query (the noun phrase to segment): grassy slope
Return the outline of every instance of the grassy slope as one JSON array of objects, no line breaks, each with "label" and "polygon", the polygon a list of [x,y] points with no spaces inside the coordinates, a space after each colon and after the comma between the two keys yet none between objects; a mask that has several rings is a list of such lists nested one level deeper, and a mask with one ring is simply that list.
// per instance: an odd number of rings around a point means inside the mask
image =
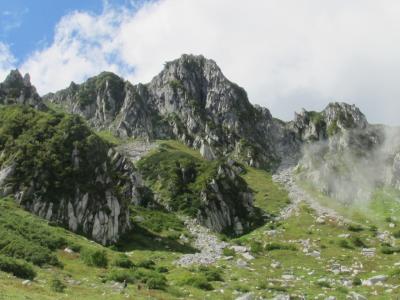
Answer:
[{"label": "grassy slope", "polygon": [[[178,218],[172,214],[140,208],[132,208],[132,219],[137,220],[137,215],[143,216],[144,220],[136,223],[135,231],[125,237],[125,243],[118,245],[120,251],[126,252],[134,263],[147,259],[153,259],[158,266],[165,266],[170,270],[166,275],[169,286],[165,291],[149,290],[143,287],[139,290],[137,284],[130,284],[123,295],[113,291],[109,283],[102,283],[100,276],[106,275],[110,270],[85,266],[77,254],[70,255],[61,250],[56,251],[58,259],[65,265],[63,269],[52,267],[41,269],[37,267],[38,276],[30,287],[22,285],[22,280],[11,277],[7,274],[0,272],[0,286],[1,296],[6,299],[93,299],[104,298],[103,293],[106,293],[107,299],[172,299],[180,298],[207,299],[231,299],[244,292],[251,291],[262,297],[269,298],[279,293],[306,294],[309,300],[320,294],[327,296],[334,295],[339,299],[344,299],[349,291],[338,283],[340,279],[347,278],[351,280],[355,277],[363,279],[380,274],[388,274],[395,269],[394,264],[400,260],[399,254],[385,255],[379,252],[381,245],[372,232],[366,229],[360,232],[349,231],[347,227],[331,222],[324,224],[316,224],[314,213],[306,207],[302,207],[298,214],[278,224],[269,223],[242,237],[230,242],[252,246],[255,240],[262,245],[261,250],[253,255],[257,257],[244,268],[237,267],[236,262],[240,255],[235,256],[232,260],[220,260],[215,267],[222,276],[224,281],[212,281],[213,290],[207,291],[184,284],[184,279],[199,275],[197,267],[181,268],[174,265],[173,261],[183,253],[189,253],[194,250],[180,243],[176,236],[182,234],[189,235]],[[272,182],[271,177],[267,172],[248,168],[244,178],[256,194],[256,205],[275,215],[288,201],[287,194],[279,187]],[[46,222],[28,214],[11,203],[10,214],[16,214],[14,217],[32,221],[33,226],[43,226],[65,237],[70,242],[86,248],[92,247],[106,250],[110,260],[119,253],[98,245],[62,229],[48,226]],[[377,256],[372,259],[361,256],[361,249],[357,247],[348,238],[351,249],[343,248],[340,243],[339,235],[344,233],[359,238],[369,246],[378,248]],[[360,262],[363,266],[359,275],[344,274],[336,275],[327,270],[333,261],[349,267],[355,262]],[[364,295],[371,299],[392,299],[397,290],[383,297],[385,287],[355,287],[351,289]],[[374,211],[385,217],[392,208],[385,205],[388,200],[380,202],[382,198],[388,196],[386,191],[377,195]],[[321,259],[309,256],[302,252],[299,239],[310,239],[313,249],[321,252]],[[64,294],[52,292],[49,286],[49,280],[55,276],[68,284]],[[173,141],[163,141],[171,147],[200,158],[199,153]],[[297,251],[279,249],[267,252],[264,246],[271,243],[289,245],[295,245]],[[280,276],[290,273],[295,276],[296,280],[283,283]],[[321,287],[316,281],[322,278],[332,282],[330,287]],[[69,276],[74,279],[82,281],[81,285],[75,286],[66,282]],[[392,284],[400,284],[399,278],[395,276],[387,281]],[[283,265],[279,268],[271,268],[272,261],[278,261]],[[273,229],[277,230],[275,235],[267,234]]]}]

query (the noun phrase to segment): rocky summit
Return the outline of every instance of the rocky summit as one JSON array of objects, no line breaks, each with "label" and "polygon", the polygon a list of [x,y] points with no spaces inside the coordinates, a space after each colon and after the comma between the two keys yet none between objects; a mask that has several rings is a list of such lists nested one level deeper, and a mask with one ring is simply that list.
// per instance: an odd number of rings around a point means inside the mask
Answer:
[{"label": "rocky summit", "polygon": [[398,128],[368,123],[366,116],[355,106],[339,102],[329,103],[321,112],[302,110],[287,122],[274,118],[267,108],[251,104],[244,89],[227,79],[214,61],[205,57],[186,54],[165,64],[161,72],[148,83],[133,84],[110,72],[103,72],[79,84],[72,82],[67,88],[41,97],[31,83],[29,74],[23,76],[14,69],[0,86],[0,295],[8,299],[56,299],[63,295],[69,299],[278,299],[395,299],[400,293],[399,231],[400,209],[400,133]]}]

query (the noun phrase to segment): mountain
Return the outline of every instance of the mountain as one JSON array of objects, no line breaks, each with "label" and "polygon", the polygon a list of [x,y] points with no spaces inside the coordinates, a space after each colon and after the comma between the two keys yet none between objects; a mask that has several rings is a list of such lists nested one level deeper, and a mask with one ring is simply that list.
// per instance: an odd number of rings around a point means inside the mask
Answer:
[{"label": "mountain", "polygon": [[203,156],[209,159],[228,155],[245,162],[251,166],[271,168],[278,166],[280,157],[288,152],[292,141],[282,122],[273,119],[268,109],[251,105],[244,89],[229,81],[223,74],[215,62],[201,56],[183,55],[179,59],[166,63],[162,72],[153,78],[150,83],[134,85],[125,81],[114,74],[104,72],[80,85],[72,84],[66,89],[43,97],[46,101],[60,105],[68,111],[85,117],[93,127],[99,129],[108,128],[121,137],[145,138],[150,140],[170,138],[180,140],[194,149],[200,149]]},{"label": "mountain", "polygon": [[400,192],[400,132],[398,128],[372,124],[356,106],[337,102],[330,103],[320,112],[302,110],[288,123],[274,118],[267,108],[251,104],[244,90],[227,79],[214,61],[201,56],[183,55],[177,59],[166,63],[163,70],[147,84],[133,84],[110,72],[104,72],[80,84],[72,83],[66,89],[40,97],[30,82],[29,75],[22,76],[17,70],[12,71],[0,87],[0,287],[6,298],[55,299],[62,293],[72,298],[89,299],[107,298],[164,299],[304,299],[308,297],[318,299],[377,299],[384,295],[395,296],[400,282],[398,273]]}]

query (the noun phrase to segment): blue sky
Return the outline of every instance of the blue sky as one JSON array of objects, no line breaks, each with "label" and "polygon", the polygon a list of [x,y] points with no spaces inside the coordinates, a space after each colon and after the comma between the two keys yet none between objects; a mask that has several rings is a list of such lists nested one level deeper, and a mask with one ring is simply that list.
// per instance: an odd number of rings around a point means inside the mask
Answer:
[{"label": "blue sky", "polygon": [[293,119],[294,113],[304,107],[309,110],[322,110],[330,101],[342,101],[358,105],[370,121],[400,125],[400,86],[399,82],[400,66],[400,0],[338,0],[332,1],[310,0],[254,0],[246,2],[233,0],[27,0],[0,0],[0,82],[14,67],[31,75],[31,80],[41,95],[64,88],[72,81],[79,83],[103,71],[111,71],[134,83],[150,81],[162,69],[165,62],[175,59],[184,53],[201,54],[216,61],[227,78],[245,88],[248,93],[250,101],[269,108],[274,116],[287,120]]},{"label": "blue sky", "polygon": [[[25,59],[28,55],[35,50],[45,47],[51,43],[53,39],[55,27],[62,17],[74,11],[84,11],[93,14],[100,14],[105,4],[103,0],[9,0],[11,1],[2,0],[0,3],[0,41],[9,45],[10,49],[18,61]],[[132,7],[130,0],[109,0],[107,6],[121,6]]]}]

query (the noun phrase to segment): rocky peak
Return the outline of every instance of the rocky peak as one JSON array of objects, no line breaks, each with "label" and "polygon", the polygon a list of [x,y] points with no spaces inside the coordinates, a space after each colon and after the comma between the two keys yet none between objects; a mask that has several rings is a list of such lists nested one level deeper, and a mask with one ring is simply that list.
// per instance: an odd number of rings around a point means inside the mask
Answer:
[{"label": "rocky peak", "polygon": [[45,109],[45,106],[42,102],[37,92],[35,87],[31,84],[30,79],[30,75],[26,73],[24,77],[23,77],[17,68],[16,70],[12,70],[6,78],[4,82],[0,84],[0,103],[5,104],[27,104],[36,108]]},{"label": "rocky peak", "polygon": [[325,108],[323,112],[327,126],[331,126],[332,124],[336,124],[338,128],[345,129],[351,129],[353,128],[364,129],[367,127],[368,123],[364,114],[354,104],[352,105],[345,103],[333,102],[335,103],[329,103],[329,105]]},{"label": "rocky peak", "polygon": [[100,128],[107,127],[115,118],[122,106],[125,98],[125,83],[123,79],[111,72],[103,72],[98,75],[90,78],[82,84],[71,83],[69,87],[56,93],[51,93],[45,96],[44,99],[50,102],[64,106],[69,112],[78,114],[89,120],[90,123],[95,127]]},{"label": "rocky peak", "polygon": [[332,102],[323,111],[319,112],[302,110],[300,113],[295,113],[295,118],[293,124],[293,126],[301,141],[311,141],[324,140],[337,134],[356,129],[365,130],[369,125],[363,113],[354,105],[350,105],[346,103]]}]

